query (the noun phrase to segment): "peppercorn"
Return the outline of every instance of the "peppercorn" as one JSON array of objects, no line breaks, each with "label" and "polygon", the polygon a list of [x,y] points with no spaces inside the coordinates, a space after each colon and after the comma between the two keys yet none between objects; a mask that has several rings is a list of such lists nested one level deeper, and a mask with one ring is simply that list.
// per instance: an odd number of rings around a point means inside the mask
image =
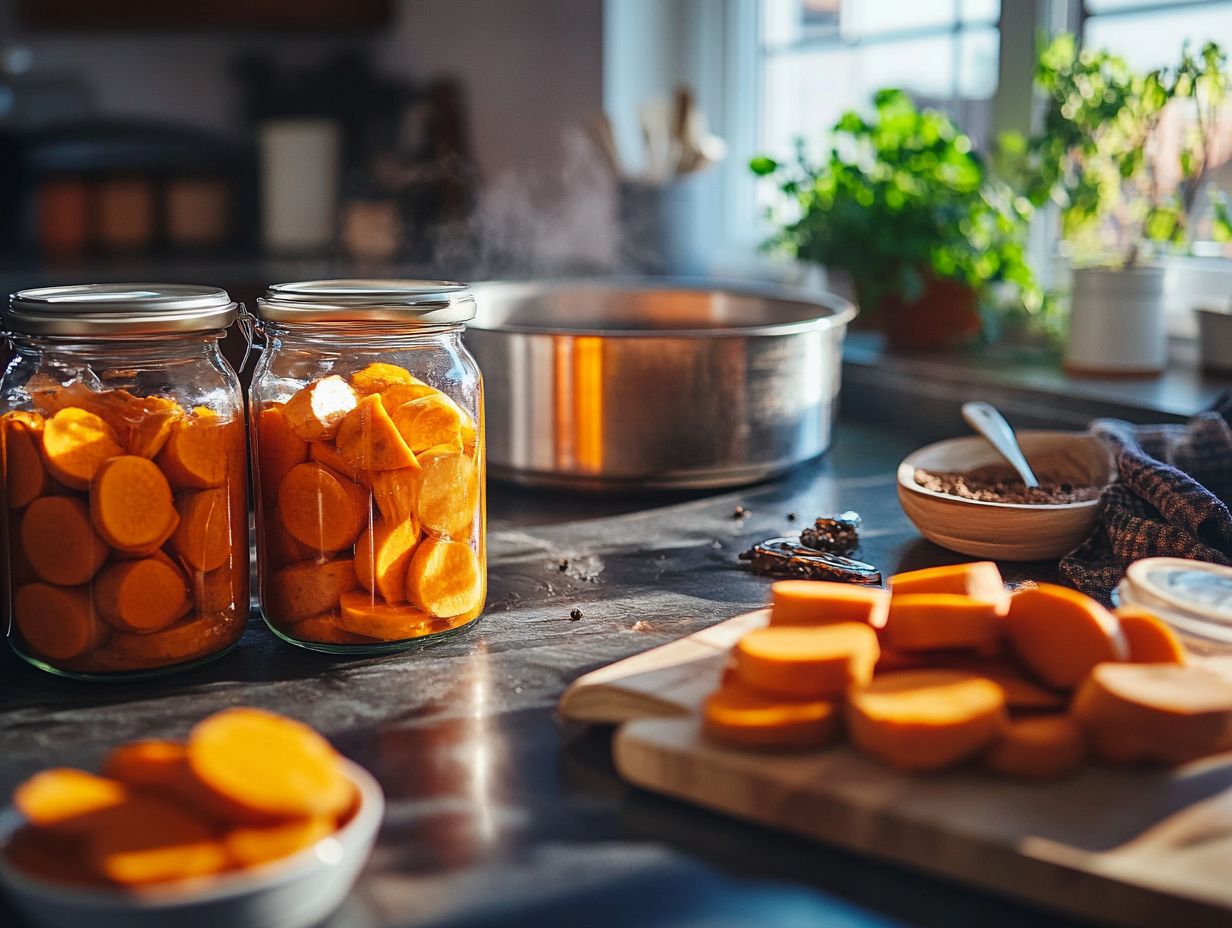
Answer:
[{"label": "peppercorn", "polygon": [[569,617],[571,621],[578,621],[583,617],[583,613],[581,609],[576,607],[571,610]]}]

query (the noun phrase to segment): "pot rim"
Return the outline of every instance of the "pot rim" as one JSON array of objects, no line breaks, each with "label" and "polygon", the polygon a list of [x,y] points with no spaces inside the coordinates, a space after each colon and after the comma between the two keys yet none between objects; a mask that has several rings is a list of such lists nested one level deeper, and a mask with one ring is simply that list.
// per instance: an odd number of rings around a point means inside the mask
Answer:
[{"label": "pot rim", "polygon": [[[830,292],[809,290],[782,285],[715,278],[619,278],[566,278],[548,281],[495,280],[471,284],[480,311],[467,327],[473,332],[561,337],[637,338],[641,339],[763,337],[783,336],[846,327],[859,313],[854,303]],[[823,310],[827,314],[785,322],[740,326],[616,329],[597,327],[567,328],[519,323],[492,324],[485,321],[482,309],[484,299],[493,292],[523,292],[547,294],[556,290],[588,290],[614,292],[634,292],[683,291],[710,292],[804,304]]]}]

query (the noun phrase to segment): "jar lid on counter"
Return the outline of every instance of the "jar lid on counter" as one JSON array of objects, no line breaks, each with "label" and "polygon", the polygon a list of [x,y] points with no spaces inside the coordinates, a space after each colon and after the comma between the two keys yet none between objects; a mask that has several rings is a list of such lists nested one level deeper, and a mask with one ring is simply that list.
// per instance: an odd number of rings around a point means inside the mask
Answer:
[{"label": "jar lid on counter", "polygon": [[1116,591],[1121,605],[1137,605],[1152,611],[1171,625],[1191,645],[1202,651],[1232,649],[1232,568],[1212,563],[1186,559],[1158,557],[1138,560],[1129,565],[1126,574]]},{"label": "jar lid on counter", "polygon": [[474,318],[476,311],[474,296],[466,284],[447,281],[384,279],[341,279],[305,281],[271,285],[263,298],[257,300],[257,315],[265,321],[291,323],[334,322],[396,322],[415,325],[442,325],[464,323]]},{"label": "jar lid on counter", "polygon": [[126,284],[92,284],[50,287],[22,290],[11,295],[3,316],[6,330],[14,333],[59,336],[92,336],[181,334],[226,328],[238,316],[238,307],[225,290],[197,285],[130,283]]}]

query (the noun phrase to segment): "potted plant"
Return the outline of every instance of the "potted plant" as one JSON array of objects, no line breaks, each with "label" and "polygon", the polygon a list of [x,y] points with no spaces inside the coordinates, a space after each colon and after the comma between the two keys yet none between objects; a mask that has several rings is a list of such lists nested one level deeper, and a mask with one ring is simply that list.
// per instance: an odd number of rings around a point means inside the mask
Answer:
[{"label": "potted plant", "polygon": [[825,160],[813,164],[800,142],[793,163],[783,163],[761,155],[749,165],[755,174],[776,180],[787,206],[770,213],[779,229],[768,244],[802,261],[847,272],[861,308],[879,319],[891,347],[903,349],[944,349],[960,344],[980,333],[980,307],[991,297],[992,285],[1004,282],[1014,288],[1032,311],[1038,309],[1042,300],[1024,256],[1025,221],[1032,206],[993,178],[969,138],[938,110],[918,110],[904,91],[889,88],[875,94],[870,119],[849,111],[833,127],[833,144]]},{"label": "potted plant", "polygon": [[[1026,145],[1026,193],[1037,206],[1051,198],[1060,206],[1062,240],[1074,271],[1066,366],[1079,372],[1152,373],[1166,365],[1165,274],[1160,259],[1189,250],[1208,209],[1199,198],[1214,162],[1215,129],[1228,93],[1227,56],[1212,42],[1195,55],[1185,46],[1178,65],[1141,74],[1133,73],[1122,59],[1103,50],[1079,49],[1072,35],[1061,35],[1042,51],[1035,75],[1047,101],[1040,132]],[[1225,203],[1212,197],[1210,213],[1211,237],[1226,240],[1232,237]]]}]

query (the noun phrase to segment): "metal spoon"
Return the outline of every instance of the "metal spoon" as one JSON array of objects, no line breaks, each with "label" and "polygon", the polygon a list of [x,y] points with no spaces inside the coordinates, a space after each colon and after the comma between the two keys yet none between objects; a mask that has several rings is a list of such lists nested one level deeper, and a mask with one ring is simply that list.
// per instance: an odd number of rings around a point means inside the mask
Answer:
[{"label": "metal spoon", "polygon": [[1035,488],[1039,486],[1039,482],[1027,461],[1017,440],[1013,429],[999,411],[987,402],[968,402],[963,404],[961,410],[964,420],[996,449],[1016,471],[1027,488]]}]

